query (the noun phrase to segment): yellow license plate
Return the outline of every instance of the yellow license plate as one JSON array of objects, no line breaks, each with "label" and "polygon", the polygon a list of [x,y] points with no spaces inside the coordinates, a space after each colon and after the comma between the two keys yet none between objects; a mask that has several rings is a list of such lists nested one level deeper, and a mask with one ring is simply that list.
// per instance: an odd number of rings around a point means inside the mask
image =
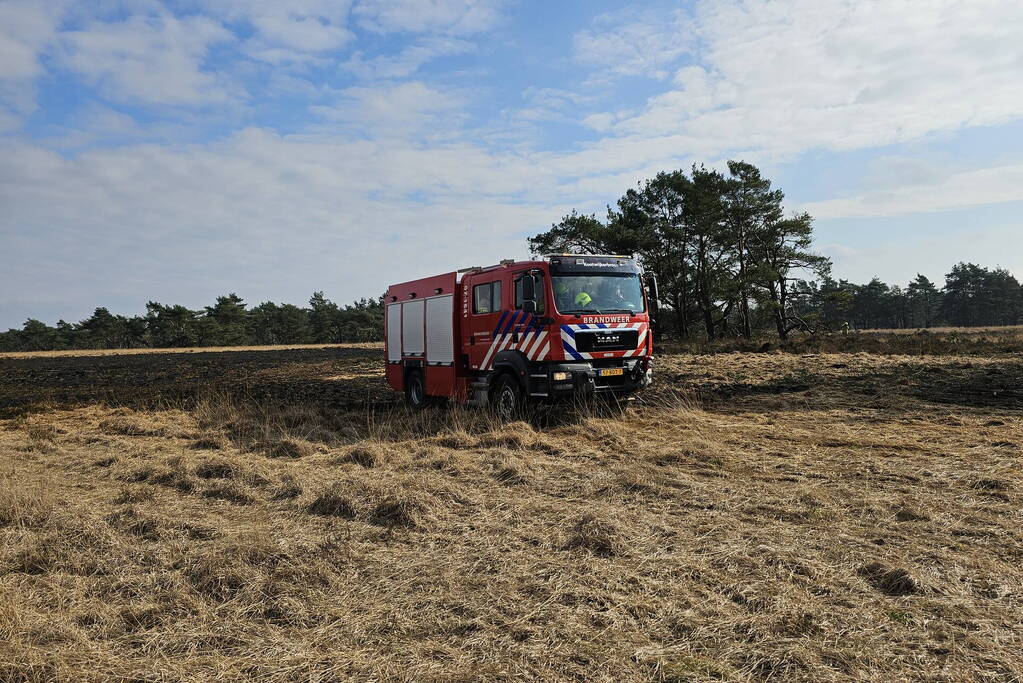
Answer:
[{"label": "yellow license plate", "polygon": [[624,372],[624,368],[607,368],[600,371],[600,376],[621,376]]}]

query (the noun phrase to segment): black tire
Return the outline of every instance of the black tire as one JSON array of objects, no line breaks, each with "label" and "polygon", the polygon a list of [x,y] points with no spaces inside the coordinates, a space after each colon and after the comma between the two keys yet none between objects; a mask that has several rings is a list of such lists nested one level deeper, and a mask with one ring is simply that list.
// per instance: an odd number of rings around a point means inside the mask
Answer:
[{"label": "black tire", "polygon": [[513,421],[521,417],[524,400],[522,387],[512,375],[505,373],[500,376],[491,397],[492,407],[498,418],[503,421]]},{"label": "black tire", "polygon": [[426,393],[423,375],[420,371],[414,370],[407,375],[405,385],[405,399],[408,406],[415,410],[420,410],[426,407],[429,403],[429,399]]}]

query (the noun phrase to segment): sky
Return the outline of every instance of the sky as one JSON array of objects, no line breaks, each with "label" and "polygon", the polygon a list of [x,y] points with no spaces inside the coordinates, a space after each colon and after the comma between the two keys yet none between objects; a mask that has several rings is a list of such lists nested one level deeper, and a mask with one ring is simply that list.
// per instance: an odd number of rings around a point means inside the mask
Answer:
[{"label": "sky", "polygon": [[99,305],[121,314],[142,313],[148,300],[200,308],[233,291],[253,305],[266,300],[302,304],[318,289],[337,302],[379,295],[390,283],[527,255],[526,240],[572,210],[601,215],[624,191],[658,172],[702,164],[723,169],[730,158],[753,162],[786,193],[786,209],[814,215],[817,248],[834,260],[834,276],[861,282],[875,276],[904,285],[919,272],[940,283],[952,264],[966,260],[1023,274],[1023,8],[1019,0],[739,0],[612,2],[605,0],[0,0],[0,330],[29,319],[81,321]]}]

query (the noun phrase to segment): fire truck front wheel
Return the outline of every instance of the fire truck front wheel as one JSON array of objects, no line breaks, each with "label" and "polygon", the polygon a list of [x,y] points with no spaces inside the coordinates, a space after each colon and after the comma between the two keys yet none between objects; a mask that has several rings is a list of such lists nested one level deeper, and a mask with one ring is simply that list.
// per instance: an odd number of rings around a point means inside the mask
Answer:
[{"label": "fire truck front wheel", "polygon": [[492,395],[492,403],[494,411],[502,421],[511,421],[517,419],[521,412],[523,405],[523,392],[520,384],[512,375],[505,373],[500,376]]},{"label": "fire truck front wheel", "polygon": [[425,389],[425,384],[422,372],[414,370],[407,375],[405,383],[405,395],[406,403],[412,408],[417,410],[426,407],[428,400]]}]

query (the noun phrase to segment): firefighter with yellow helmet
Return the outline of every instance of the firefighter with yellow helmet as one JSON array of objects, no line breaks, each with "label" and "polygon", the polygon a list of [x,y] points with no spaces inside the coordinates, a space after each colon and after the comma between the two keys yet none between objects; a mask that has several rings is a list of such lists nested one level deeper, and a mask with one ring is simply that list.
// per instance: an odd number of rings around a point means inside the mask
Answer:
[{"label": "firefighter with yellow helmet", "polygon": [[[555,285],[555,294],[559,310],[567,310],[573,308],[588,308],[592,302],[592,297],[588,291],[582,290],[583,284],[572,286],[567,282],[568,278],[561,278]],[[582,284],[583,278],[570,278],[573,282],[578,280]],[[573,295],[572,291],[576,289],[580,290]]]}]

